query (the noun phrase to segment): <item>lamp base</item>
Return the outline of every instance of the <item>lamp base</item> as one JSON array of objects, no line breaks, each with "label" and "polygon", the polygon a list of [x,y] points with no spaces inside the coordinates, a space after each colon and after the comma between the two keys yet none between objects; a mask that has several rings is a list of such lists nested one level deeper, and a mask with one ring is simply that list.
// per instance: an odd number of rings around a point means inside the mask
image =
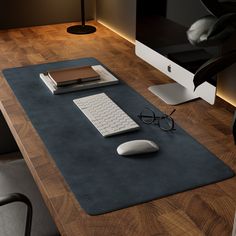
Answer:
[{"label": "lamp base", "polygon": [[96,32],[96,28],[94,26],[86,25],[73,25],[75,26],[71,26],[67,28],[67,32],[73,34],[88,34]]}]

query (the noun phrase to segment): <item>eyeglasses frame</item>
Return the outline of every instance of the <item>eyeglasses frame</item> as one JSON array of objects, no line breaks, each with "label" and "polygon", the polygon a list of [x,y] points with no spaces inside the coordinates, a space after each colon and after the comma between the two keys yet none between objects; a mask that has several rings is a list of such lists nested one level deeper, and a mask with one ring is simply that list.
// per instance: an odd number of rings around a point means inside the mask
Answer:
[{"label": "eyeglasses frame", "polygon": [[[174,120],[171,116],[176,110],[177,109],[173,109],[173,110],[169,115],[165,114],[162,115],[164,116],[157,116],[154,111],[150,108],[148,107],[146,107],[144,108],[152,112],[153,116],[148,116],[142,115],[142,111],[143,112],[142,110],[138,116],[140,119],[144,124],[149,124],[147,125],[153,124],[158,125],[159,128],[164,131],[170,131],[175,130],[175,124]],[[160,121],[161,119],[165,119],[168,118],[171,122],[170,128],[168,129],[166,129],[160,126]],[[152,118],[153,119],[149,122],[148,122],[143,119],[144,117],[148,118]],[[158,122],[155,122],[156,121]]]}]

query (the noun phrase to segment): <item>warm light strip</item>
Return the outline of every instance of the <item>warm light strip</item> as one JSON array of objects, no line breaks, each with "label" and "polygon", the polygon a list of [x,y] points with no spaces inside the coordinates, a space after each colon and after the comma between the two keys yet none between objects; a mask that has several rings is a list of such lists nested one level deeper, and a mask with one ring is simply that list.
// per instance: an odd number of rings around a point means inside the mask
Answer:
[{"label": "warm light strip", "polygon": [[135,44],[135,40],[130,38],[130,37],[116,30],[111,26],[110,26],[103,22],[99,20],[96,21],[112,31],[120,36],[133,44]]},{"label": "warm light strip", "polygon": [[228,103],[235,107],[236,107],[236,101],[227,97],[228,96],[225,96],[222,94],[217,93],[218,98],[219,97]]}]

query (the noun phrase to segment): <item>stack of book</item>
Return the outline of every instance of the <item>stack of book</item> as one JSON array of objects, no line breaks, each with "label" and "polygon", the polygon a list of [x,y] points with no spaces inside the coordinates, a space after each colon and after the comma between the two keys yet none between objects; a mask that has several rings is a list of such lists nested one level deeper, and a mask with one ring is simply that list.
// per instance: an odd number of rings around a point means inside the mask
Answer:
[{"label": "stack of book", "polygon": [[93,65],[95,66],[90,66],[76,67],[60,69],[49,71],[40,74],[40,77],[42,80],[53,94],[60,94],[74,91],[81,90],[108,85],[115,84],[119,82],[117,78],[113,76],[110,72],[100,65]]}]

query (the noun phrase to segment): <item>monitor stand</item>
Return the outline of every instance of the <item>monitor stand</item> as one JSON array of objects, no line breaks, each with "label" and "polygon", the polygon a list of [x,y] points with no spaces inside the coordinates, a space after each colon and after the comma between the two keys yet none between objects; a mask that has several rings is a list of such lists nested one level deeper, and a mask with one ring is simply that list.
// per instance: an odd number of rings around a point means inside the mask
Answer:
[{"label": "monitor stand", "polygon": [[170,105],[177,105],[183,103],[199,98],[199,96],[198,96],[188,89],[177,83],[169,83],[167,84],[157,85],[151,86],[148,88],[151,92],[157,96],[166,103]]}]

